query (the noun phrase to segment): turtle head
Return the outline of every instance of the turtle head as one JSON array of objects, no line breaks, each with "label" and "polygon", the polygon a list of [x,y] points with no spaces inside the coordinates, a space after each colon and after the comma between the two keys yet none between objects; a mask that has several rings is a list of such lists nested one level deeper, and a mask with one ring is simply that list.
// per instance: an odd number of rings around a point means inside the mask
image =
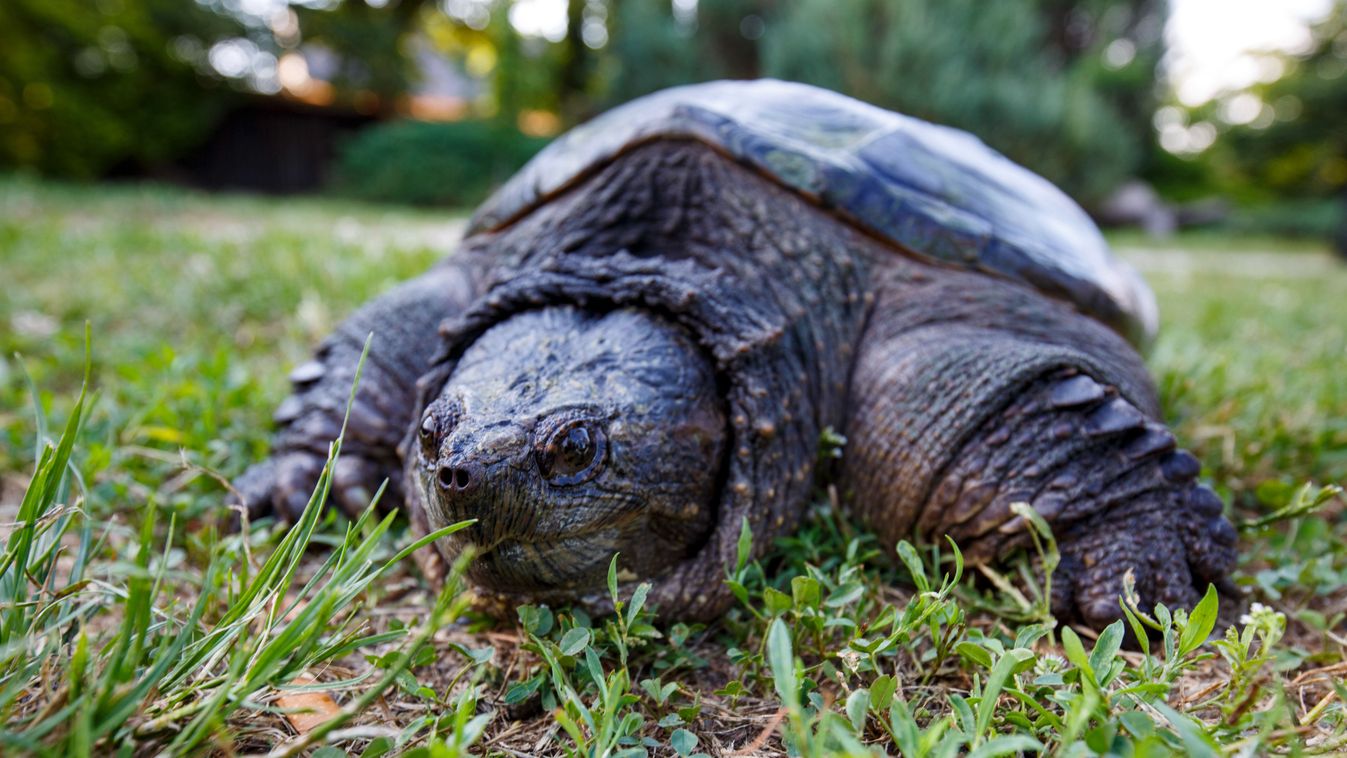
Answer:
[{"label": "turtle head", "polygon": [[613,553],[621,552],[620,567],[650,577],[694,553],[713,527],[726,433],[725,414],[710,362],[682,328],[646,312],[628,309],[596,314],[565,305],[520,313],[491,327],[466,348],[441,393],[428,405],[417,426],[416,478],[430,524],[436,528],[468,518],[478,523],[450,537],[460,547],[471,542],[479,552],[468,573],[477,584],[501,592],[582,591],[601,587]]}]

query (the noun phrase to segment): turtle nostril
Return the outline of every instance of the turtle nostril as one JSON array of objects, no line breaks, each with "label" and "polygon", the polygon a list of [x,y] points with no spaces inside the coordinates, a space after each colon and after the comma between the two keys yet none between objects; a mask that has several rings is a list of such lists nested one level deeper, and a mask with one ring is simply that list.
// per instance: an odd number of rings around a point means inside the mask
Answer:
[{"label": "turtle nostril", "polygon": [[476,489],[480,481],[480,474],[472,464],[450,465],[441,466],[437,472],[437,477],[440,488],[451,493],[466,493]]}]

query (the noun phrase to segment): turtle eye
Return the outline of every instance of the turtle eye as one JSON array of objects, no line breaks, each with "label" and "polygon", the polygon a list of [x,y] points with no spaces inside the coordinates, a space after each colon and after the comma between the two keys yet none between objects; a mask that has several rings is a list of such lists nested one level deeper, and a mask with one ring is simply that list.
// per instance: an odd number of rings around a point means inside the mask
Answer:
[{"label": "turtle eye", "polygon": [[433,409],[427,409],[422,419],[418,432],[422,456],[428,460],[434,460],[437,454],[439,425],[437,417]]},{"label": "turtle eye", "polygon": [[582,483],[596,476],[602,468],[607,449],[606,435],[597,423],[588,419],[576,419],[563,424],[546,436],[535,453],[540,473],[553,485],[564,486]]},{"label": "turtle eye", "polygon": [[418,434],[423,458],[428,461],[435,461],[439,455],[439,447],[444,435],[452,431],[458,420],[460,413],[458,402],[436,402],[426,409],[418,429]]}]

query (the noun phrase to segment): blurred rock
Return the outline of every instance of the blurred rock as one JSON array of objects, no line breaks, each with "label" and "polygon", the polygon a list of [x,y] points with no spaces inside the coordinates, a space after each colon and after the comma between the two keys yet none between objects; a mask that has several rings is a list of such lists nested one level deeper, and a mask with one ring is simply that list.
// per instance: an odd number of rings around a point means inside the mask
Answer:
[{"label": "blurred rock", "polygon": [[1150,184],[1138,179],[1134,179],[1120,186],[1095,209],[1094,218],[1104,227],[1139,227],[1153,237],[1168,237],[1180,228],[1212,225],[1225,220],[1230,215],[1230,204],[1221,198],[1209,198],[1183,204],[1169,203],[1162,199]]},{"label": "blurred rock", "polygon": [[1096,220],[1103,226],[1138,226],[1153,236],[1163,237],[1171,235],[1178,227],[1178,217],[1176,211],[1162,200],[1151,185],[1139,180],[1130,180],[1122,185],[1104,200],[1095,211]]},{"label": "blurred rock", "polygon": [[1177,223],[1180,228],[1199,226],[1209,226],[1225,221],[1231,212],[1231,206],[1229,202],[1220,198],[1209,198],[1175,206]]}]

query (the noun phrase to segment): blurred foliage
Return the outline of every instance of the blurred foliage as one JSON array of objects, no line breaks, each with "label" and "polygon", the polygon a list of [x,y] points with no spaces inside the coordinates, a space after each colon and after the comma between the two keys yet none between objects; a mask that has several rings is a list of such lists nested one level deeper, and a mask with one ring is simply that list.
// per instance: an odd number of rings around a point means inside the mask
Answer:
[{"label": "blurred foliage", "polygon": [[1342,223],[1342,207],[1338,199],[1327,197],[1310,198],[1302,197],[1268,199],[1247,203],[1229,216],[1222,225],[1224,229],[1234,232],[1283,237],[1303,237],[1325,240],[1331,239]]},{"label": "blurred foliage", "polygon": [[[823,0],[801,0],[797,8],[764,43],[768,73],[820,84],[911,115],[973,131],[1013,159],[1038,171],[1082,200],[1099,199],[1134,171],[1148,138],[1148,107],[1133,109],[1122,103],[1133,100],[1150,106],[1162,23],[1144,14],[1162,12],[1129,2],[1077,4],[1076,11],[1097,17],[1085,26],[1103,37],[1080,50],[1056,43],[1052,34],[1052,3],[1035,0],[1004,0],[993,5],[973,0],[906,0],[896,3],[873,0],[842,5]],[[1153,25],[1152,38],[1129,44],[1147,50],[1119,69],[1133,68],[1134,76],[1118,75],[1100,63],[1104,44],[1136,33],[1143,23]],[[1101,22],[1112,17],[1117,28],[1102,35]],[[1116,92],[1117,102],[1111,101],[1107,90]]]},{"label": "blurred foliage", "polygon": [[676,83],[722,77],[773,76],[816,84],[925,119],[970,130],[1017,161],[1026,164],[1087,201],[1101,197],[1132,173],[1153,144],[1150,116],[1156,99],[1156,68],[1162,49],[1165,4],[1148,0],[1007,0],[993,4],[969,0],[859,0],[845,4],[826,0],[700,0],[695,18],[680,17],[669,6],[644,0],[617,1],[610,54],[616,58],[608,100],[617,102]]},{"label": "blurred foliage", "polygon": [[[657,0],[613,0],[606,62],[608,77],[603,95],[604,104],[615,104],[674,85],[724,78],[751,78],[761,75],[759,62],[760,29],[742,29],[750,18],[763,25],[762,14],[775,4],[768,0],[698,0],[695,12],[680,12],[678,5]],[[759,39],[747,39],[746,30]]]},{"label": "blurred foliage", "polygon": [[365,92],[377,97],[374,106],[390,111],[395,98],[404,93],[416,76],[415,60],[410,40],[423,23],[422,15],[429,3],[424,0],[402,0],[384,4],[368,4],[362,1],[346,2],[331,8],[295,6],[294,10],[305,41],[333,53],[338,63],[331,84],[347,99],[353,99],[356,93]]},{"label": "blurred foliage", "polygon": [[491,2],[492,11],[486,31],[495,53],[495,64],[491,71],[490,97],[485,110],[503,123],[514,124],[525,111],[544,111],[560,114],[569,126],[594,114],[590,100],[597,85],[591,75],[597,54],[578,39],[584,2],[580,0],[567,0],[568,30],[560,42],[550,43],[543,39],[521,35],[508,19],[509,2]]},{"label": "blurred foliage", "polygon": [[205,62],[205,53],[214,41],[243,33],[240,21],[197,2],[169,0],[5,0],[0,5],[0,168],[26,168],[53,175],[93,178],[123,161],[151,165],[168,160],[198,140],[229,106],[231,92]]},{"label": "blurred foliage", "polygon": [[1183,200],[1219,194],[1234,200],[1238,206],[1220,226],[1225,230],[1243,233],[1288,235],[1333,240],[1339,252],[1347,256],[1347,0],[1334,0],[1327,14],[1310,28],[1310,44],[1302,51],[1258,54],[1273,61],[1272,69],[1284,72],[1279,77],[1226,93],[1202,105],[1181,110],[1174,106],[1165,109],[1180,112],[1185,128],[1214,128],[1215,142],[1203,151],[1181,157],[1160,151],[1160,161],[1147,171],[1167,197]]},{"label": "blurred foliage", "polygon": [[537,110],[555,115],[556,126],[569,126],[621,101],[670,85],[726,77],[778,76],[835,88],[886,107],[977,132],[989,143],[1086,200],[1098,198],[1135,170],[1153,142],[1150,124],[1165,11],[1163,0],[1010,0],[990,5],[972,0],[698,0],[565,0],[566,25],[550,38],[522,34],[511,18],[514,0],[416,0],[305,2],[264,18],[213,10],[210,3],[169,0],[100,0],[92,15],[76,0],[13,0],[0,10],[1,120],[16,124],[4,141],[5,164],[33,166],[50,174],[93,176],[128,158],[140,164],[163,164],[200,139],[228,102],[218,97],[229,77],[274,92],[277,78],[225,70],[208,50],[234,39],[253,63],[295,50],[326,54],[333,102],[389,116],[397,114],[418,80],[418,57],[429,52],[456,60],[469,76],[485,79],[487,96],[472,112],[514,126]]},{"label": "blurred foliage", "polygon": [[511,126],[485,121],[435,122],[397,121],[368,128],[343,146],[337,163],[335,189],[341,194],[367,200],[427,205],[470,206],[478,202],[513,173],[546,144],[547,140],[523,135]]},{"label": "blurred foliage", "polygon": [[[623,101],[669,86],[712,79],[772,76],[818,84],[918,117],[972,131],[1009,157],[1046,176],[1090,207],[1129,177],[1142,176],[1173,201],[1223,194],[1243,204],[1336,197],[1347,210],[1347,1],[1335,0],[1332,13],[1315,27],[1311,48],[1279,57],[1285,76],[1182,112],[1183,124],[1219,129],[1215,145],[1199,154],[1174,155],[1159,148],[1154,119],[1165,90],[1156,70],[1164,52],[1165,0],[719,0],[564,0],[565,26],[520,31],[521,0],[296,0],[271,6],[234,0],[5,0],[0,6],[0,168],[26,168],[50,175],[96,178],[116,169],[157,172],[204,139],[241,90],[279,92],[278,59],[294,53],[321,58],[322,102],[390,118],[405,113],[428,55],[449,59],[464,73],[467,116],[494,121],[496,133],[478,124],[438,134],[421,124],[372,135],[347,151],[340,167],[348,177],[356,165],[383,172],[380,182],[347,182],[347,187],[393,185],[392,168],[422,169],[418,161],[397,157],[388,134],[416,135],[411,144],[446,147],[477,145],[504,151],[499,166],[510,166],[528,151],[512,130],[551,134]],[[1333,226],[1331,206],[1319,202],[1303,212],[1277,207],[1240,218],[1258,229],[1320,234]],[[411,176],[406,191],[376,193],[423,202],[475,201],[478,197]],[[475,155],[461,155],[465,188],[486,186],[500,178]],[[1230,98],[1244,95],[1265,105],[1257,119],[1230,119]]]},{"label": "blurred foliage", "polygon": [[1278,79],[1251,87],[1248,92],[1259,99],[1267,111],[1248,123],[1229,127],[1218,142],[1212,158],[1230,181],[1247,184],[1267,194],[1320,198],[1347,190],[1347,0],[1337,0],[1332,11],[1312,28],[1313,45],[1304,55],[1279,55],[1286,73]]},{"label": "blurred foliage", "polygon": [[[420,76],[419,57],[438,54],[456,62],[468,78],[482,80],[484,97],[468,105],[470,115],[495,119],[501,136],[540,113],[551,115],[526,129],[533,134],[567,127],[621,102],[668,86],[717,78],[780,77],[831,87],[881,106],[972,131],[1006,155],[1048,177],[1089,206],[1130,176],[1144,176],[1171,199],[1192,199],[1220,192],[1244,203],[1337,196],[1347,206],[1347,0],[1335,0],[1332,12],[1314,27],[1310,49],[1278,56],[1285,75],[1185,112],[1185,123],[1219,127],[1216,145],[1197,155],[1176,156],[1158,148],[1152,118],[1164,89],[1157,76],[1167,10],[1164,0],[856,0],[563,0],[567,24],[548,38],[522,33],[511,17],[518,0],[338,0],[292,3],[252,16],[231,0],[9,0],[0,6],[0,168],[27,168],[53,175],[95,178],[115,168],[159,169],[205,138],[240,89],[275,92],[277,55],[300,50],[328,55],[332,103],[389,116],[401,113]],[[1272,208],[1244,219],[1261,230],[1322,234],[1334,224],[1315,204],[1309,213]],[[485,126],[446,131],[443,144],[495,144],[508,137],[477,138]],[[1230,119],[1231,97],[1255,97],[1264,109],[1255,119]],[[418,188],[399,193],[426,202],[443,197],[416,178]],[[229,45],[243,68],[231,72],[214,58]],[[503,146],[505,166],[526,152]],[[369,148],[352,148],[344,168]],[[463,164],[479,168],[481,160],[468,155]],[[409,126],[421,142],[430,131]],[[388,144],[376,134],[369,145]]]},{"label": "blurred foliage", "polygon": [[335,54],[340,63],[333,81],[339,100],[361,105],[361,96],[374,95],[380,110],[391,114],[398,99],[412,89],[419,79],[416,58],[422,48],[457,59],[470,74],[489,75],[488,100],[476,110],[512,122],[525,110],[544,110],[560,114],[570,124],[593,114],[591,97],[596,87],[597,52],[582,40],[586,21],[603,23],[594,17],[595,9],[604,9],[604,2],[565,0],[568,22],[565,35],[557,42],[521,35],[508,20],[512,0],[462,0],[440,3],[423,0],[390,0],[372,5],[361,0],[342,0],[333,3],[295,8],[305,44],[320,47]]}]

